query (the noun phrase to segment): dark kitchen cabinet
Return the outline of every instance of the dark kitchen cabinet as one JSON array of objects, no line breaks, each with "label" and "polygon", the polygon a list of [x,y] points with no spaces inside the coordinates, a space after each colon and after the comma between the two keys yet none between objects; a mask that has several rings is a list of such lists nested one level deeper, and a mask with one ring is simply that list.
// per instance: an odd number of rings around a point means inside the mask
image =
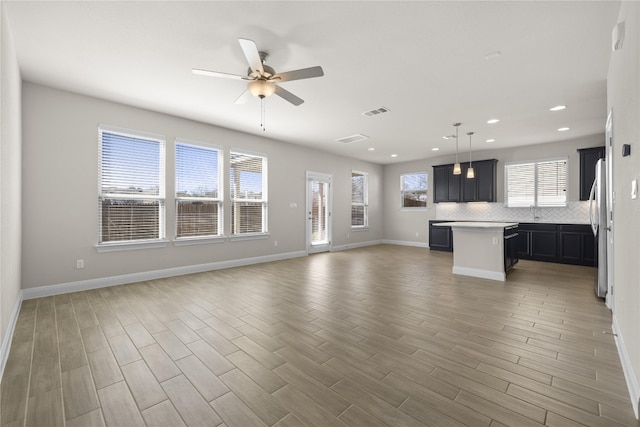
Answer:
[{"label": "dark kitchen cabinet", "polygon": [[534,223],[519,223],[519,235],[516,242],[518,256],[522,259],[580,265],[593,266],[597,265],[594,237],[590,230],[590,226],[584,225]]},{"label": "dark kitchen cabinet", "polygon": [[553,261],[558,257],[557,238],[557,224],[547,224],[527,223],[523,224],[521,223],[519,227],[519,233],[517,247],[518,256],[522,259],[526,259],[542,261]]},{"label": "dark kitchen cabinet", "polygon": [[496,202],[496,172],[497,160],[494,159],[472,162],[475,174],[475,178],[470,179],[466,178],[466,174],[469,167],[469,162],[461,163],[462,175],[453,175],[453,164],[433,166],[433,199],[434,203],[445,202],[473,202],[477,201]]},{"label": "dark kitchen cabinet", "polygon": [[441,166],[433,166],[433,172],[434,181],[433,185],[434,189],[433,194],[434,202],[454,202],[459,201],[460,195],[460,179],[461,175],[453,175],[453,165],[443,165]]},{"label": "dark kitchen cabinet", "polygon": [[518,253],[518,236],[519,236],[517,228],[512,228],[510,229],[505,229],[504,244],[504,268],[506,272],[513,268],[519,260]]},{"label": "dark kitchen cabinet", "polygon": [[453,237],[451,227],[445,226],[435,226],[434,224],[448,221],[429,220],[429,248],[432,250],[436,250],[452,252],[453,250]]},{"label": "dark kitchen cabinet", "polygon": [[597,255],[596,248],[595,237],[589,225],[559,225],[559,252],[562,262],[572,264],[593,266],[597,265],[596,261]]},{"label": "dark kitchen cabinet", "polygon": [[580,160],[579,199],[583,201],[589,199],[590,192],[595,176],[595,166],[598,160],[605,157],[605,146],[600,147],[595,147],[583,149],[578,149]]}]

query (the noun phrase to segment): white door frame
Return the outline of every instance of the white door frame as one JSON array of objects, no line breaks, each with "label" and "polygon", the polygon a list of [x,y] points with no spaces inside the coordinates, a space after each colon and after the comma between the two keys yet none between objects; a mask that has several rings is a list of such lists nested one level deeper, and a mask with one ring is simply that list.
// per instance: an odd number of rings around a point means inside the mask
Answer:
[{"label": "white door frame", "polygon": [[606,305],[615,315],[615,296],[614,253],[614,215],[615,203],[613,176],[614,162],[615,157],[613,151],[613,113],[610,109],[607,119],[605,130],[605,136],[606,176],[605,180],[607,189],[606,193],[607,213],[607,229],[605,231],[607,235],[607,277],[608,291],[605,298]]},{"label": "white door frame", "polygon": [[[308,254],[322,252],[330,251],[332,242],[332,211],[333,199],[332,176],[331,174],[310,171],[306,171],[306,207],[305,211],[306,225],[306,246]],[[327,209],[328,215],[326,227],[327,229],[327,243],[312,245],[312,213],[313,199],[312,182],[321,182],[328,183],[329,187],[329,193],[327,199]]]}]

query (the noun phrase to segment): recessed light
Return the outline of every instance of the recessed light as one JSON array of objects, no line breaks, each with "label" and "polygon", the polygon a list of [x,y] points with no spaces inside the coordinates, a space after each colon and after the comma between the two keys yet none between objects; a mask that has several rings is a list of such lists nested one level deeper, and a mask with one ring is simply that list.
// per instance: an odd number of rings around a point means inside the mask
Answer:
[{"label": "recessed light", "polygon": [[497,119],[491,119],[486,122],[489,124],[494,124],[499,122],[501,120]]},{"label": "recessed light", "polygon": [[556,129],[561,132],[567,131],[571,129],[568,127],[563,127]]},{"label": "recessed light", "polygon": [[489,60],[497,58],[501,56],[501,52],[499,51],[496,51],[489,53],[486,55],[485,56],[485,60]]},{"label": "recessed light", "polygon": [[489,143],[495,142],[495,139],[487,139],[486,142]]},{"label": "recessed light", "polygon": [[433,148],[432,147],[432,151],[439,151],[439,148],[437,147]]},{"label": "recessed light", "polygon": [[374,147],[370,147],[369,146],[368,151],[375,151],[375,148]]},{"label": "recessed light", "polygon": [[389,157],[395,158],[399,156],[396,154],[390,154],[392,155]]},{"label": "recessed light", "polygon": [[566,106],[564,105],[558,105],[551,108],[550,107],[550,111],[560,111],[566,109]]}]

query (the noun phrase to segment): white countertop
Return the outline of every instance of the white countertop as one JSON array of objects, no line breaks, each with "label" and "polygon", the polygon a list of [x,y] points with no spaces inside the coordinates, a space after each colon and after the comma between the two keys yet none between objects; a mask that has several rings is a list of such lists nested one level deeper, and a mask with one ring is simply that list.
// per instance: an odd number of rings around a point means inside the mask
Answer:
[{"label": "white countertop", "polygon": [[482,222],[471,221],[467,222],[452,222],[434,223],[433,226],[447,226],[461,228],[480,228],[484,229],[497,228],[504,228],[518,225],[518,223],[510,222]]}]

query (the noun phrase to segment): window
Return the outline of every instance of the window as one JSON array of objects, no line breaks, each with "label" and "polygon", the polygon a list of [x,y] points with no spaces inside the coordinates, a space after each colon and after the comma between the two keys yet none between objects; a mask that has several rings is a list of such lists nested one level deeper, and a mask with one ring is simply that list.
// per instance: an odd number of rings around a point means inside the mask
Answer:
[{"label": "window", "polygon": [[367,173],[352,171],[351,179],[352,193],[351,220],[352,228],[363,228],[368,226],[368,200],[367,177]]},{"label": "window", "polygon": [[505,164],[505,199],[507,207],[558,207],[567,205],[567,158],[540,161]]},{"label": "window", "polygon": [[113,129],[102,126],[99,130],[99,231],[99,244],[121,242],[143,241],[164,239],[165,195],[165,142],[162,136]]},{"label": "window", "polygon": [[176,141],[176,173],[176,238],[205,237],[221,236],[222,232],[222,200],[220,188],[221,180],[221,153],[219,149],[207,147],[197,144]]},{"label": "window", "polygon": [[427,205],[427,172],[419,172],[415,173],[401,174],[401,208],[425,208]]},{"label": "window", "polygon": [[267,233],[267,181],[266,177],[267,167],[267,157],[236,152],[230,152],[230,187],[232,207],[231,218],[231,234],[238,235],[256,233]]}]

